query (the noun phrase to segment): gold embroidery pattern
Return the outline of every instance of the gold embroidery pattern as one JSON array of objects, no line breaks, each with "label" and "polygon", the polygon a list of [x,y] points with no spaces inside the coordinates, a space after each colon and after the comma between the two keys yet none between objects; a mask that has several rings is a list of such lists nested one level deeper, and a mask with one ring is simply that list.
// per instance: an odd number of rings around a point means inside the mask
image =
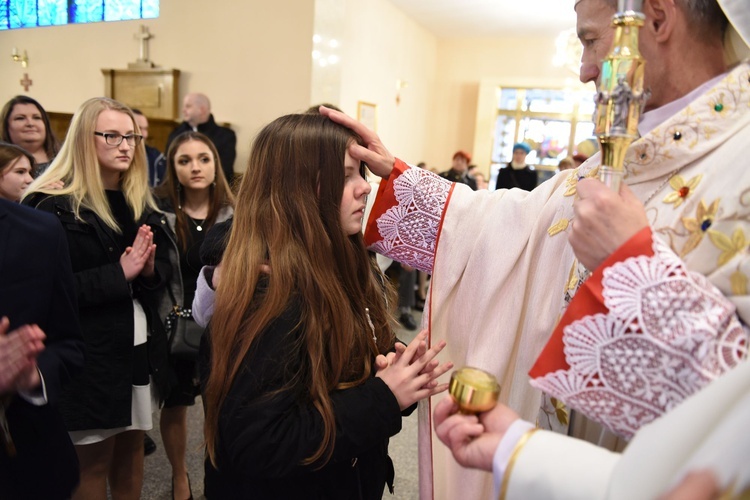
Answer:
[{"label": "gold embroidery pattern", "polygon": [[547,231],[550,236],[554,236],[559,233],[564,231],[568,228],[569,224],[569,220],[564,218],[559,220],[551,226]]},{"label": "gold embroidery pattern", "polygon": [[695,176],[686,182],[682,176],[678,175],[673,176],[669,181],[669,184],[674,191],[670,193],[663,199],[663,203],[668,204],[673,204],[674,208],[678,208],[692,193],[698,185],[702,179],[703,175],[700,174]]},{"label": "gold embroidery pattern", "polygon": [[576,272],[578,267],[578,259],[574,260],[574,261],[569,274],[567,285],[567,291],[577,290],[579,284],[579,280],[578,276]]},{"label": "gold embroidery pattern", "polygon": [[748,295],[748,277],[743,273],[739,269],[732,274],[730,278],[731,286],[733,294],[738,295]]},{"label": "gold embroidery pattern", "polygon": [[709,238],[714,245],[722,251],[722,253],[718,259],[718,265],[721,266],[729,262],[732,258],[743,250],[748,245],[748,241],[745,236],[744,232],[741,228],[737,228],[731,238],[721,232],[712,230],[707,231]]},{"label": "gold embroidery pattern", "polygon": [[[731,117],[742,110],[741,106],[747,104],[747,86],[749,73],[746,67],[731,73],[721,85],[708,91],[703,98],[689,106],[673,120],[669,120],[667,124],[656,128],[646,136],[636,141],[626,157],[626,161],[628,173],[634,173],[633,167],[637,164],[641,166],[649,165],[651,169],[667,162],[672,163],[685,149],[693,151],[703,140],[710,141],[731,121]],[[706,144],[703,148],[710,151],[710,146]],[[721,128],[716,128],[716,122],[720,122]],[[722,140],[718,136],[715,141]]]},{"label": "gold embroidery pattern", "polygon": [[710,206],[706,207],[705,202],[701,199],[696,210],[696,218],[683,217],[682,220],[683,226],[686,228],[690,235],[679,256],[683,257],[695,249],[700,243],[716,217],[718,211],[720,198],[712,202]]},{"label": "gold embroidery pattern", "polygon": [[555,415],[559,423],[565,426],[569,425],[569,413],[567,408],[565,404],[561,401],[555,398],[550,398],[550,400],[553,405],[555,409]]},{"label": "gold embroidery pattern", "polygon": [[587,173],[582,176],[580,174],[580,167],[574,170],[568,177],[566,183],[566,189],[563,195],[564,197],[568,197],[573,196],[577,194],[577,184],[580,178],[598,178],[598,174],[599,166],[596,166],[588,171]]}]

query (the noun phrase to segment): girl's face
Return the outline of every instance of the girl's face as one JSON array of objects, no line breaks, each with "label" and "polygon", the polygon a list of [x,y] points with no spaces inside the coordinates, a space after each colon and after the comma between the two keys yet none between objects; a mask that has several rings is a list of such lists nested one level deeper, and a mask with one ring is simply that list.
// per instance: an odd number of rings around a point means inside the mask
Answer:
[{"label": "girl's face", "polygon": [[42,115],[38,108],[34,104],[26,103],[20,103],[13,106],[8,119],[8,131],[11,142],[18,145],[43,144],[46,137],[46,131]]},{"label": "girl's face", "polygon": [[208,189],[215,180],[216,170],[215,162],[213,154],[208,145],[199,140],[188,140],[180,145],[174,155],[174,163],[176,176],[179,183],[187,190],[199,190]]},{"label": "girl's face", "polygon": [[[94,138],[98,161],[103,178],[121,174],[128,170],[133,160],[137,145],[133,139],[127,140],[123,137],[119,145],[109,145],[106,137],[96,134]],[[128,136],[134,134],[134,125],[130,116],[126,113],[105,108],[98,116],[95,132],[110,135],[110,142],[116,142],[116,136]],[[129,144],[134,141],[134,145]]]},{"label": "girl's face", "polygon": [[33,180],[31,173],[31,166],[27,156],[21,156],[9,165],[0,176],[0,198],[15,202],[19,202],[24,192]]},{"label": "girl's face", "polygon": [[345,233],[351,236],[362,230],[363,219],[366,205],[366,196],[370,193],[371,189],[370,185],[363,176],[363,172],[360,169],[360,162],[352,158],[347,151],[344,160],[344,172],[345,178],[340,210],[340,219],[341,225]]}]

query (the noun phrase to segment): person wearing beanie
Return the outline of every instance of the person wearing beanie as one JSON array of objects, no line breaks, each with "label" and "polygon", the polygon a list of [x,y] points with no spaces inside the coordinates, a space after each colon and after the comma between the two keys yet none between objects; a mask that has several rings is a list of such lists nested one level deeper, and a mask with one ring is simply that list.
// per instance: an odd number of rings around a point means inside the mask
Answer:
[{"label": "person wearing beanie", "polygon": [[528,191],[533,190],[537,184],[537,172],[526,164],[526,158],[531,150],[530,146],[524,142],[518,142],[513,147],[513,153],[512,160],[504,167],[499,170],[496,185],[496,189],[502,189],[519,188]]},{"label": "person wearing beanie", "polygon": [[440,176],[452,182],[462,183],[468,185],[471,189],[476,191],[477,189],[476,181],[468,174],[468,167],[471,160],[471,154],[463,150],[459,150],[454,154],[452,162],[452,167],[447,171],[440,174]]}]

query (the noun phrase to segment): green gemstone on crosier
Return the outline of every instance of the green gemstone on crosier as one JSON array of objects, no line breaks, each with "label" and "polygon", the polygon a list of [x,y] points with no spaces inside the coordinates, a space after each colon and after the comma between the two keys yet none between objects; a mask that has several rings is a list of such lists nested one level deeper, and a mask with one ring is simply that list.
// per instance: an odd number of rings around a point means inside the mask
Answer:
[{"label": "green gemstone on crosier", "polygon": [[715,104],[714,108],[716,112],[720,112],[722,111],[724,107],[723,104],[719,103],[718,103],[716,104]]}]

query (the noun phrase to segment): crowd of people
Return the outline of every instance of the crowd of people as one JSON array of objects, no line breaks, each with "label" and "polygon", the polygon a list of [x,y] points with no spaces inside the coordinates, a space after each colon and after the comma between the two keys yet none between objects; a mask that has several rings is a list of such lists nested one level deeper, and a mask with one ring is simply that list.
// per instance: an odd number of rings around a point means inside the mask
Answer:
[{"label": "crowd of people", "polygon": [[[316,112],[288,116],[273,123],[257,138],[252,163],[264,176],[246,176],[237,193],[244,209],[233,218],[235,198],[224,173],[216,144],[204,134],[189,129],[173,136],[159,172],[150,168],[141,125],[145,117],[111,98],[91,98],[76,110],[62,146],[42,172],[34,155],[19,145],[0,143],[0,193],[8,204],[21,202],[38,213],[26,223],[39,225],[23,239],[13,233],[14,255],[35,254],[21,244],[51,223],[59,229],[49,233],[63,271],[49,274],[60,281],[47,294],[60,294],[59,301],[31,293],[32,279],[19,300],[39,303],[45,314],[58,301],[69,307],[52,319],[40,313],[30,317],[4,298],[2,332],[8,343],[1,342],[3,408],[0,418],[8,429],[0,488],[13,498],[81,498],[138,498],[142,489],[145,434],[159,408],[161,438],[172,470],[171,491],[173,498],[193,498],[186,466],[187,407],[193,405],[203,386],[206,409],[208,456],[205,491],[213,498],[242,497],[263,480],[269,494],[282,486],[298,496],[314,487],[325,497],[333,488],[347,499],[353,488],[368,491],[367,498],[379,498],[386,484],[393,488],[393,468],[387,453],[388,438],[400,431],[402,411],[408,414],[419,400],[447,389],[435,380],[453,366],[432,361],[443,345],[427,349],[423,333],[407,347],[396,341],[389,308],[392,285],[372,263],[361,234],[365,196],[371,191],[361,164],[345,157],[346,148],[357,136]],[[237,309],[237,292],[216,298],[217,313],[206,349],[208,359],[199,372],[198,351],[191,355],[175,351],[176,322],[195,323],[191,307],[203,261],[201,246],[216,225],[250,227],[255,238],[221,241],[230,248],[221,265],[249,270],[272,268],[274,272],[236,274],[235,289],[248,291],[246,304]],[[38,430],[20,425],[17,418],[37,406],[46,410],[34,425],[50,427],[40,437],[68,443],[53,457],[67,463],[50,489],[23,488],[45,443],[26,438]],[[276,471],[258,467],[255,475],[240,474],[235,452],[225,457],[225,446],[269,467],[269,456],[257,446],[291,409],[299,410],[288,418],[288,445],[280,449]],[[249,433],[247,407],[251,401],[267,410],[270,420],[257,422],[258,436],[246,443],[235,438],[237,428]],[[39,142],[54,135],[38,102],[23,120]],[[58,353],[66,364],[65,378],[46,370],[45,360]],[[369,415],[371,440],[360,443],[361,415]],[[275,207],[270,216],[283,219],[258,222],[259,207]],[[304,482],[289,481],[284,475],[302,471],[310,478]],[[17,294],[12,280],[2,286],[2,296]],[[63,336],[48,324],[59,319],[68,329]],[[298,470],[285,470],[291,454],[298,455]],[[312,259],[311,246],[330,256],[330,260]],[[15,126],[13,138],[33,135],[21,126]],[[348,473],[348,485],[338,485],[336,472]],[[354,454],[356,462],[340,464],[340,455]],[[222,438],[221,425],[230,425],[231,437]],[[338,423],[351,405],[347,425]],[[297,446],[301,432],[310,446]],[[246,322],[258,313],[266,322]],[[307,264],[287,255],[308,256]],[[242,397],[226,391],[240,386]],[[219,318],[236,322],[225,329]],[[289,172],[287,165],[299,165],[301,171]],[[23,114],[8,105],[9,116]],[[31,210],[19,205],[19,216]],[[285,228],[276,235],[267,228]]]},{"label": "crowd of people", "polygon": [[[206,498],[380,498],[393,487],[395,471],[388,453],[388,440],[401,430],[402,419],[419,407],[420,498],[687,498],[739,497],[750,490],[750,443],[743,431],[750,413],[748,276],[750,272],[747,141],[750,130],[750,65],[726,52],[726,32],[736,32],[750,46],[750,23],[741,0],[645,0],[641,50],[649,64],[644,81],[651,94],[625,162],[626,176],[618,193],[598,181],[599,154],[564,169],[540,186],[525,161],[530,146],[520,142],[491,193],[465,150],[454,153],[451,169],[440,175],[393,157],[374,132],[330,105],[283,116],[266,125],[254,139],[246,174],[232,191],[235,133],[215,123],[207,96],[194,92],[184,96],[184,122],[171,133],[165,153],[145,148],[148,122],[144,114],[110,98],[90,98],[75,111],[64,141],[55,139],[45,108],[32,98],[18,95],[2,108],[0,158],[0,498],[139,499],[144,476],[144,440],[157,412],[175,499],[194,498],[186,464],[187,410],[201,395],[204,408]],[[584,46],[581,81],[599,82],[602,59],[612,44],[615,0],[576,0],[577,29]],[[449,395],[434,405],[432,397],[448,390],[443,377],[454,365],[478,367],[496,376],[502,389],[498,406],[481,414],[464,414]],[[407,345],[395,338],[396,323],[414,330],[415,297],[424,300],[423,330]],[[372,251],[400,262],[400,298]],[[382,178],[374,194],[367,170]],[[376,198],[364,221],[368,195]],[[428,294],[420,277],[432,276]],[[34,479],[41,469],[50,480]]]}]

